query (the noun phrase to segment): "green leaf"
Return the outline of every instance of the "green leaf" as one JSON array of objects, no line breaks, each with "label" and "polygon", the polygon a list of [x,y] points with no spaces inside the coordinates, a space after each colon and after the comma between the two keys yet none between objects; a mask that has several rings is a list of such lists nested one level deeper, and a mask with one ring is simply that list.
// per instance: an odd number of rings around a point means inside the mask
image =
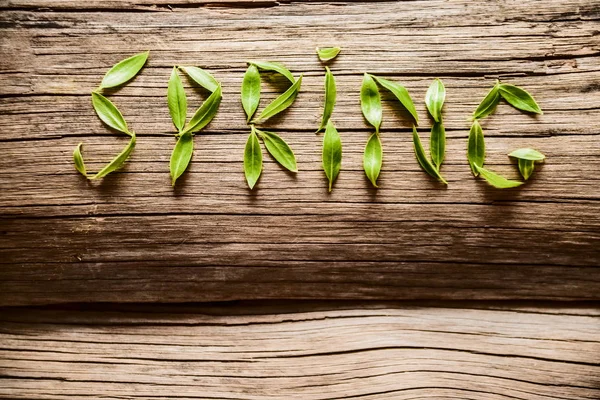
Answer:
[{"label": "green leaf", "polygon": [[212,93],[195,113],[190,121],[181,134],[189,132],[193,133],[200,130],[210,123],[215,116],[219,107],[222,98],[221,93],[221,86],[219,85],[216,90]]},{"label": "green leaf", "polygon": [[112,128],[127,134],[130,135],[126,122],[121,113],[111,101],[102,95],[96,92],[92,92],[92,105],[99,118],[107,125]]},{"label": "green leaf", "polygon": [[218,81],[209,73],[202,69],[198,67],[191,66],[191,67],[180,66],[179,68],[183,71],[193,80],[199,85],[212,93],[217,90],[220,85]]},{"label": "green leaf", "polygon": [[333,75],[328,67],[326,67],[325,84],[325,101],[323,115],[321,124],[316,133],[317,133],[326,127],[328,122],[331,117],[336,101],[336,95],[337,93],[335,79]]},{"label": "green leaf", "polygon": [[168,84],[167,98],[169,111],[173,122],[180,133],[185,125],[187,113],[187,99],[182,82],[177,72],[177,68],[174,66]]},{"label": "green leaf", "polygon": [[295,156],[291,148],[281,137],[274,133],[259,130],[255,128],[254,131],[262,138],[267,150],[275,159],[279,164],[292,172],[298,172]]},{"label": "green leaf", "polygon": [[496,84],[488,93],[478,106],[473,115],[473,119],[480,119],[494,112],[498,103],[500,99],[499,84]]},{"label": "green leaf", "polygon": [[342,145],[340,135],[330,119],[327,123],[325,134],[323,140],[323,144],[322,161],[324,170],[329,182],[328,190],[331,192],[333,183],[336,179],[341,169],[342,151]]},{"label": "green leaf", "polygon": [[532,174],[535,168],[535,161],[542,161],[545,159],[545,155],[538,151],[530,148],[520,148],[508,154],[511,157],[518,159],[518,164],[519,170],[524,179],[527,181]]},{"label": "green leaf", "polygon": [[377,181],[382,165],[382,161],[383,155],[381,142],[378,133],[373,133],[369,138],[365,148],[363,160],[363,167],[366,175],[373,185],[373,186],[377,188]]},{"label": "green leaf", "polygon": [[247,123],[252,118],[260,102],[260,96],[261,84],[259,71],[255,65],[250,64],[244,75],[241,90],[241,99],[243,108],[247,116]]},{"label": "green leaf", "polygon": [[192,157],[193,151],[193,136],[189,131],[180,136],[173,150],[170,161],[170,172],[172,180],[172,185],[175,186],[176,181],[186,170]]},{"label": "green leaf", "polygon": [[326,62],[331,60],[333,59],[340,53],[341,49],[340,47],[336,47],[322,48],[317,47],[316,50],[317,54],[319,58],[322,62]]},{"label": "green leaf", "polygon": [[382,110],[379,90],[371,75],[365,73],[362,84],[360,94],[362,112],[365,118],[371,125],[375,127],[376,132],[378,135],[382,120]]},{"label": "green leaf", "polygon": [[442,122],[435,122],[432,127],[430,139],[430,147],[431,159],[433,164],[438,171],[445,157],[446,139],[445,134],[445,130],[444,126]]},{"label": "green leaf", "polygon": [[391,92],[411,115],[413,117],[415,124],[418,124],[418,115],[411,97],[408,91],[404,86],[394,82],[375,76],[373,76],[377,83],[383,87]]},{"label": "green leaf", "polygon": [[113,66],[105,75],[101,83],[100,88],[109,88],[121,85],[136,76],[146,62],[149,55],[149,50],[135,55],[129,58],[123,60]]},{"label": "green leaf", "polygon": [[76,170],[82,174],[83,176],[87,177],[86,167],[85,166],[83,158],[81,152],[81,148],[83,144],[84,143],[79,143],[76,147],[73,153],[73,159],[75,166]]},{"label": "green leaf", "polygon": [[509,180],[493,172],[483,168],[476,164],[474,166],[478,173],[484,178],[485,178],[488,183],[495,187],[500,189],[517,187],[523,184],[523,182]]},{"label": "green leaf", "polygon": [[478,121],[474,120],[472,125],[470,129],[468,140],[467,157],[473,173],[476,177],[478,175],[478,171],[475,167],[475,165],[483,165],[485,158],[485,145],[483,133],[482,129]]},{"label": "green leaf", "polygon": [[520,148],[508,154],[508,156],[520,159],[535,161],[541,161],[545,159],[545,155],[540,152],[530,148]]},{"label": "green leaf", "polygon": [[447,185],[446,180],[442,177],[438,171],[434,166],[429,160],[426,155],[423,147],[420,140],[416,127],[413,126],[413,141],[415,153],[418,162],[424,171],[428,173],[431,176],[437,179],[441,182]]},{"label": "green leaf", "polygon": [[518,164],[519,170],[521,174],[525,180],[528,180],[532,173],[533,173],[535,166],[534,161],[525,159],[518,159]]},{"label": "green leaf", "polygon": [[244,169],[245,175],[249,188],[253,189],[261,174],[262,168],[262,154],[259,141],[253,126],[245,146],[244,155]]},{"label": "green leaf", "polygon": [[510,104],[514,107],[522,111],[540,114],[543,114],[540,108],[532,96],[526,91],[516,86],[507,84],[500,84],[499,89],[500,95]]},{"label": "green leaf", "polygon": [[88,179],[98,179],[104,177],[110,173],[115,171],[122,167],[125,162],[135,147],[136,141],[136,136],[134,132],[131,132],[131,137],[129,142],[125,148],[110,162],[100,171]]},{"label": "green leaf", "polygon": [[302,76],[301,74],[296,82],[282,94],[276,98],[269,104],[264,109],[259,116],[252,121],[254,123],[266,120],[281,112],[291,106],[294,102],[298,94],[301,84],[302,80]]},{"label": "green leaf", "polygon": [[427,108],[434,121],[438,122],[442,121],[442,110],[446,95],[445,88],[441,80],[436,78],[427,90],[425,100]]},{"label": "green leaf", "polygon": [[282,75],[288,79],[291,83],[295,83],[296,81],[292,74],[283,64],[275,62],[255,61],[248,61],[248,63],[254,65],[262,70],[276,72]]}]

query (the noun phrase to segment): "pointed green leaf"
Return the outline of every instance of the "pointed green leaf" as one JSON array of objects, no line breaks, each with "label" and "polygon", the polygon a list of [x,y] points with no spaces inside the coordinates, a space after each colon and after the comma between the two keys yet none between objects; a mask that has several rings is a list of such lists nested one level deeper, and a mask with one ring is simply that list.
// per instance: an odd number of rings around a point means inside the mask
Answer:
[{"label": "pointed green leaf", "polygon": [[131,137],[129,142],[125,148],[110,162],[100,171],[88,179],[97,179],[102,178],[111,173],[122,167],[125,162],[135,147],[136,141],[136,136],[134,132],[131,132]]},{"label": "pointed green leaf", "polygon": [[75,166],[76,170],[82,174],[83,176],[87,177],[86,167],[85,166],[81,152],[81,148],[83,144],[84,143],[79,143],[76,147],[73,153],[73,159]]},{"label": "pointed green leaf", "polygon": [[102,95],[96,92],[92,92],[92,103],[95,111],[100,119],[107,125],[112,128],[127,134],[130,134],[128,130],[127,124],[121,113],[111,101]]},{"label": "pointed green leaf", "polygon": [[442,177],[438,171],[429,160],[426,155],[418,134],[416,127],[413,126],[413,141],[415,153],[418,162],[424,171],[441,182],[447,185],[446,180]]},{"label": "pointed green leaf", "polygon": [[170,160],[170,172],[172,180],[172,185],[175,186],[176,181],[186,170],[192,157],[193,151],[193,136],[189,131],[180,136],[173,150]]},{"label": "pointed green leaf", "polygon": [[379,90],[371,75],[365,73],[363,79],[360,95],[361,101],[361,109],[365,118],[371,125],[375,127],[376,133],[379,133],[382,120],[382,109]]},{"label": "pointed green leaf", "polygon": [[366,175],[373,185],[373,186],[377,188],[377,181],[382,165],[382,161],[383,155],[381,142],[378,134],[373,133],[369,138],[365,148],[363,159],[363,167]]},{"label": "pointed green leaf", "polygon": [[136,76],[146,62],[149,55],[149,51],[140,53],[121,61],[113,66],[105,75],[101,83],[100,88],[109,88],[121,85]]},{"label": "pointed green leaf", "polygon": [[509,180],[493,172],[483,168],[476,164],[474,166],[478,173],[484,178],[485,178],[488,183],[493,186],[500,189],[507,188],[511,188],[521,186],[523,182]]},{"label": "pointed green leaf", "polygon": [[222,98],[221,93],[221,86],[219,85],[216,90],[212,93],[195,113],[190,121],[183,131],[183,133],[189,132],[193,133],[200,130],[210,123],[215,116],[219,107]]},{"label": "pointed green leaf", "polygon": [[545,155],[540,152],[530,148],[520,148],[508,154],[508,156],[520,159],[535,161],[541,161],[545,159]]},{"label": "pointed green leaf", "polygon": [[177,68],[174,66],[168,84],[167,98],[169,110],[173,123],[180,133],[185,125],[187,113],[187,100],[183,85],[179,76],[177,73]]},{"label": "pointed green leaf", "polygon": [[324,170],[329,182],[328,190],[331,192],[333,183],[336,179],[341,169],[342,149],[341,139],[339,134],[332,122],[328,120],[325,133],[323,140],[323,144],[322,161]]},{"label": "pointed green leaf", "polygon": [[262,154],[259,141],[253,126],[245,146],[244,155],[244,169],[245,175],[249,188],[253,189],[261,174],[262,170]]},{"label": "pointed green leaf", "polygon": [[445,130],[444,126],[442,122],[435,122],[432,127],[430,139],[430,147],[431,159],[434,166],[439,171],[441,165],[443,161],[445,156],[446,140],[445,134]]},{"label": "pointed green leaf", "polygon": [[190,66],[180,66],[179,68],[184,72],[193,80],[199,85],[212,93],[217,90],[220,85],[218,81],[209,73],[202,69],[198,67]]},{"label": "pointed green leaf", "polygon": [[263,121],[268,119],[281,112],[291,106],[294,102],[298,94],[301,84],[302,80],[302,76],[301,74],[296,82],[282,94],[276,98],[269,104],[265,108],[252,122],[254,123]]},{"label": "pointed green leaf", "polygon": [[321,48],[317,47],[316,50],[317,53],[319,58],[322,62],[326,62],[331,60],[335,58],[340,52],[341,48],[337,47]]},{"label": "pointed green leaf", "polygon": [[398,100],[406,110],[410,113],[414,120],[415,124],[418,124],[418,115],[411,97],[407,89],[403,85],[375,76],[373,76],[377,83],[383,87],[391,92]]},{"label": "pointed green leaf", "polygon": [[241,90],[241,99],[243,108],[247,116],[247,121],[250,121],[258,106],[260,101],[260,96],[261,84],[259,71],[255,65],[250,64],[244,75]]},{"label": "pointed green leaf", "polygon": [[524,159],[518,159],[518,164],[519,170],[521,174],[525,180],[528,180],[532,173],[533,173],[535,166],[535,161]]},{"label": "pointed green leaf", "polygon": [[249,64],[252,64],[262,70],[276,72],[282,75],[288,79],[292,84],[296,81],[292,74],[283,64],[275,62],[257,61],[248,61]]},{"label": "pointed green leaf", "polygon": [[469,132],[468,142],[467,157],[473,173],[476,177],[478,175],[478,171],[475,167],[475,164],[479,165],[483,165],[485,158],[485,145],[483,133],[482,129],[478,121],[474,120]]},{"label": "pointed green leaf", "polygon": [[441,80],[436,78],[427,90],[425,100],[427,108],[434,121],[438,122],[442,121],[442,110],[446,95],[446,91],[444,86]]},{"label": "pointed green leaf", "polygon": [[326,127],[328,122],[331,117],[336,101],[336,95],[337,93],[335,79],[333,75],[328,67],[326,67],[325,84],[325,101],[323,115],[321,124],[317,131],[317,133]]},{"label": "pointed green leaf", "polygon": [[255,132],[262,138],[267,150],[279,164],[292,172],[298,172],[295,156],[291,148],[281,137],[274,133],[259,130],[255,128]]},{"label": "pointed green leaf", "polygon": [[480,119],[494,112],[496,107],[499,102],[500,98],[499,88],[499,84],[496,84],[488,93],[478,106],[473,115],[473,119]]},{"label": "pointed green leaf", "polygon": [[532,113],[543,114],[540,108],[532,96],[526,91],[516,86],[507,84],[500,84],[499,87],[500,95],[510,104],[516,108],[523,111]]}]

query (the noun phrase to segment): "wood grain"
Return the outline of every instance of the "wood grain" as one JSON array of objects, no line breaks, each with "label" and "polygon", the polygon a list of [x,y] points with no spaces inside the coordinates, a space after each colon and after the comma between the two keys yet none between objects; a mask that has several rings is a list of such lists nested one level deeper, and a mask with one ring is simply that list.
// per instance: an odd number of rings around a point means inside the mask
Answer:
[{"label": "wood grain", "polygon": [[[600,195],[596,171],[600,166],[600,37],[598,29],[599,9],[591,1],[445,2],[440,1],[316,3],[222,2],[159,2],[0,1],[0,153],[0,305],[106,301],[210,301],[248,299],[502,299],[600,300]],[[433,77],[441,77],[449,91],[444,116],[448,138],[447,157],[442,171],[449,188],[442,188],[420,170],[413,156],[409,123],[388,95],[384,95],[384,164],[379,190],[371,189],[360,167],[363,148],[370,131],[361,116],[358,98],[361,76],[366,70],[404,83],[417,102],[424,142],[430,126],[422,99]],[[301,172],[289,175],[268,158],[257,191],[247,191],[240,160],[248,131],[239,99],[240,83],[247,59],[280,60],[296,74],[305,73],[302,90],[293,107],[266,125],[281,133],[295,151]],[[168,162],[174,139],[165,99],[169,70],[174,64],[207,67],[223,84],[224,100],[216,118],[197,138],[191,167],[174,191],[169,184]],[[538,118],[522,114],[504,104],[484,122],[488,168],[517,179],[517,168],[505,155],[518,147],[535,147],[549,157],[522,189],[497,191],[471,176],[465,154],[469,116],[496,78],[522,86],[534,94],[546,113]],[[97,170],[124,146],[127,139],[104,129],[90,106],[89,94],[109,66],[127,55],[149,48],[150,62],[133,82],[110,95],[138,135],[138,145],[125,169],[97,183],[87,183],[73,170],[70,153],[80,141],[90,170]],[[343,51],[331,67],[338,81],[338,101],[333,118],[342,136],[344,151],[342,171],[332,194],[328,194],[320,159],[321,136],[312,134],[319,124],[323,98],[323,69],[313,51],[316,45],[341,45]],[[264,103],[281,91],[277,81],[264,83]],[[207,95],[186,83],[191,105],[198,105]]]},{"label": "wood grain", "polygon": [[219,307],[131,307],[99,312],[88,307],[20,310],[7,308],[0,313],[0,372],[2,380],[0,396],[7,399],[137,398],[216,399],[406,399],[425,398],[448,399],[591,399],[600,397],[599,335],[600,320],[597,308],[582,306],[575,308],[539,306],[486,307],[481,305],[459,304],[460,308],[410,306],[399,304],[358,304],[336,306],[329,303],[279,306],[239,305],[235,309]]}]

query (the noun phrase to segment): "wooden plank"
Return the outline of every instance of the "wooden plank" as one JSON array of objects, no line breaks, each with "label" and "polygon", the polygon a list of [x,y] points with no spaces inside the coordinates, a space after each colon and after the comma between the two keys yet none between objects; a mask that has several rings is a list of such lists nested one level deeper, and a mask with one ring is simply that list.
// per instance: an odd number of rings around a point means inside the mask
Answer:
[{"label": "wooden plank", "polygon": [[[299,2],[270,7],[238,3],[216,8],[176,1],[173,12],[147,12],[157,2],[135,2],[139,8],[110,2],[13,1],[0,3],[0,46],[5,56],[0,61],[0,202],[0,304],[38,304],[71,301],[199,301],[294,298],[599,300],[600,212],[597,171],[600,161],[600,39],[597,26],[599,10],[587,2],[452,2],[315,3]],[[439,75],[449,90],[444,116],[448,137],[448,153],[442,172],[451,185],[443,189],[420,170],[413,156],[409,125],[388,95],[384,95],[384,165],[378,192],[370,187],[361,168],[362,151],[370,131],[360,113],[358,90],[365,70],[404,82],[416,99],[424,140],[430,126],[422,99],[431,80]],[[257,191],[247,191],[240,158],[248,131],[238,97],[241,78],[247,59],[282,60],[297,75],[304,72],[303,89],[294,107],[267,125],[281,132],[297,154],[300,170],[297,176],[287,174],[268,158]],[[175,141],[164,98],[169,71],[173,64],[198,65],[209,69],[224,85],[224,99],[217,118],[196,139],[196,149],[190,169],[174,191],[169,184],[168,159]],[[516,179],[518,171],[505,154],[518,147],[532,146],[549,156],[528,184],[519,190],[497,191],[471,176],[465,157],[468,117],[497,77],[523,86],[535,95],[546,114],[536,118],[524,115],[504,104],[484,124],[489,168]],[[138,146],[124,169],[98,183],[87,183],[73,171],[70,153],[80,141],[90,169],[96,170],[121,149],[127,139],[105,130],[89,105],[89,94],[109,66],[126,55],[150,48],[150,63],[135,80],[111,96],[138,134]],[[331,67],[337,77],[339,98],[334,117],[344,142],[343,170],[332,194],[328,194],[320,159],[321,136],[315,136],[323,101],[323,70],[314,53],[315,45],[340,44],[344,50]],[[276,96],[278,85],[264,84],[265,101]],[[206,97],[185,83],[194,105]]]},{"label": "wooden plank", "polygon": [[575,308],[539,306],[482,309],[482,305],[461,305],[457,308],[408,306],[400,304],[366,304],[334,305],[330,303],[286,306],[240,305],[234,309],[221,307],[138,307],[100,311],[84,308],[28,309],[5,309],[0,312],[0,370],[2,381],[0,397],[14,399],[121,398],[234,399],[330,399],[353,398],[378,399],[450,398],[473,399],[591,399],[600,397],[600,367],[598,363],[600,319],[597,308],[582,306]]}]

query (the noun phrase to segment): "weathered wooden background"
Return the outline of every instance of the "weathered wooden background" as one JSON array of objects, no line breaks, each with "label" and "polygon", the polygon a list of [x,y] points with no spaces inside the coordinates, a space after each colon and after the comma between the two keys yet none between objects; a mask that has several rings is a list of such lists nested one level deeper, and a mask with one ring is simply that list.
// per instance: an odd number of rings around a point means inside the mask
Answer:
[{"label": "weathered wooden background", "polygon": [[[145,1],[0,0],[0,307],[0,396],[14,398],[112,397],[117,398],[352,398],[599,398],[600,293],[600,4],[593,1],[413,1],[409,2]],[[422,99],[433,77],[442,77],[448,92],[444,115],[449,144],[442,172],[450,186],[442,187],[421,171],[413,155],[409,123],[386,94],[382,130],[384,161],[379,190],[372,189],[362,170],[362,151],[370,131],[359,110],[359,87],[365,70],[404,83],[416,100],[425,142],[430,126]],[[302,90],[294,106],[268,124],[293,146],[301,172],[289,175],[265,155],[265,168],[257,190],[248,191],[242,171],[242,153],[248,130],[239,100],[239,88],[248,58],[283,62],[295,75],[304,74]],[[223,83],[224,99],[216,119],[195,138],[196,148],[190,169],[175,190],[169,184],[168,160],[175,139],[165,99],[168,76],[173,65],[195,65],[209,70]],[[535,95],[545,114],[534,118],[503,104],[483,122],[489,169],[517,179],[517,168],[505,154],[524,145],[544,152],[548,158],[524,187],[499,192],[471,176],[465,153],[470,114],[497,78],[522,86]],[[135,80],[110,95],[138,136],[138,146],[124,169],[99,182],[87,183],[72,167],[71,152],[82,141],[89,170],[97,170],[124,146],[127,139],[107,130],[93,113],[89,94],[112,64],[128,55],[150,49],[150,61]],[[328,195],[320,158],[322,136],[314,135],[322,111],[324,69],[314,53],[315,46],[340,45],[344,50],[331,66],[338,83],[338,101],[333,118],[343,139],[343,168],[333,192]],[[125,306],[121,303],[213,302],[232,300],[266,301],[247,305],[213,306]],[[331,300],[433,300],[429,303],[322,303]],[[186,82],[191,108],[200,104],[206,95]],[[263,85],[264,104],[281,90],[276,82]],[[302,299],[319,301],[293,305],[277,310],[272,303]],[[460,301],[511,300],[504,307]],[[112,304],[88,310],[89,302]]]}]

